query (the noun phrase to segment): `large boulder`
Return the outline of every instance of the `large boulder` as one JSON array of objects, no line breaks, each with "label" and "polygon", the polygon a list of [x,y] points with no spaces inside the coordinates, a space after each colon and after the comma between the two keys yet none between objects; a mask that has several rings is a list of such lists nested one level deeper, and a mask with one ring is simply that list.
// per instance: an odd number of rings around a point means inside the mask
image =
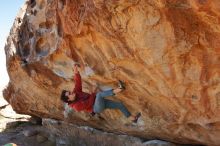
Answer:
[{"label": "large boulder", "polygon": [[88,67],[92,73],[88,73],[82,68],[83,90],[91,93],[93,85],[97,84],[114,88],[118,79],[124,80],[127,86],[126,91],[118,95],[116,99],[123,102],[132,113],[141,112],[142,116],[136,125],[129,125],[126,118],[118,110],[107,110],[102,113],[100,118],[91,117],[88,113],[80,112],[72,112],[68,119],[71,123],[90,126],[110,132],[123,133],[148,139],[157,138],[179,143],[191,144],[220,145],[220,35],[220,0],[214,0],[92,0],[28,0],[20,11],[10,32],[5,49],[7,60],[7,68],[10,79],[8,86],[4,91],[4,97],[13,107],[13,109],[19,113],[32,115],[44,118],[50,118],[64,120],[63,109],[63,104],[60,100],[60,92],[64,89],[72,90],[74,85],[72,68],[75,61],[82,63],[82,67]]}]

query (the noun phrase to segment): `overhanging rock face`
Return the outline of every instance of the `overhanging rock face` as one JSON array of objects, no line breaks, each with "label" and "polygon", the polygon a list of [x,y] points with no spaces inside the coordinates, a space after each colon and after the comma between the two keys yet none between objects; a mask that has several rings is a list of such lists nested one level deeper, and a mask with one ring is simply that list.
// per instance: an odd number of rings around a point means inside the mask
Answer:
[{"label": "overhanging rock face", "polygon": [[132,113],[141,112],[142,116],[137,125],[127,125],[127,119],[117,110],[107,110],[101,114],[101,118],[92,117],[87,113],[79,113],[73,112],[68,119],[69,122],[82,125],[87,125],[107,131],[137,136],[144,138],[158,138],[180,143],[202,144],[220,146],[220,27],[220,0],[106,0],[29,0],[24,6],[19,13],[10,32],[5,49],[7,60],[7,67],[10,80],[8,87],[4,92],[4,96],[17,112],[47,118],[64,119],[63,112],[63,105],[59,98],[62,89],[72,90],[73,84],[72,64],[76,61],[92,69],[92,74],[82,69],[83,90],[91,93],[93,85],[97,83],[110,87],[116,87],[116,81],[120,79],[125,81],[127,86],[126,91],[117,96],[117,100],[122,101]]}]

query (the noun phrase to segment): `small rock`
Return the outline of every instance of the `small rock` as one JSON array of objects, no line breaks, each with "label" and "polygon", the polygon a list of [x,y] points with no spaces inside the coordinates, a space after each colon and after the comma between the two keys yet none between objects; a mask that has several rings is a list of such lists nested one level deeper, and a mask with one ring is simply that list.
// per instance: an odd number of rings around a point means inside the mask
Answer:
[{"label": "small rock", "polygon": [[42,119],[38,117],[34,116],[32,116],[29,121],[33,124],[38,125],[42,125]]},{"label": "small rock", "polygon": [[38,132],[35,130],[26,130],[24,131],[23,132],[24,136],[29,137],[37,134]]},{"label": "small rock", "polygon": [[50,134],[48,138],[48,140],[50,140],[52,142],[56,142],[56,136],[54,134]]},{"label": "small rock", "polygon": [[69,145],[70,144],[68,139],[66,138],[57,138],[56,140],[56,144],[59,145]]},{"label": "small rock", "polygon": [[42,143],[48,140],[48,138],[42,135],[38,134],[36,138],[38,143]]},{"label": "small rock", "polygon": [[48,140],[46,141],[41,145],[44,146],[56,146],[56,143]]},{"label": "small rock", "polygon": [[175,144],[168,142],[160,140],[152,140],[142,143],[146,146],[177,146]]}]

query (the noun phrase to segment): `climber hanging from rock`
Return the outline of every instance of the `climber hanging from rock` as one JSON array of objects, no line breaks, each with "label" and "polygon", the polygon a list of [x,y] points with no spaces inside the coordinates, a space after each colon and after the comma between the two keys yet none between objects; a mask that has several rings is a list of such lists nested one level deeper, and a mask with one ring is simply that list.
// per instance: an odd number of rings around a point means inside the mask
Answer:
[{"label": "climber hanging from rock", "polygon": [[132,115],[124,105],[124,104],[120,102],[117,102],[104,98],[108,96],[113,96],[116,94],[125,90],[125,84],[124,82],[119,80],[118,83],[118,88],[109,90],[103,91],[96,93],[89,94],[82,91],[82,85],[81,76],[79,72],[80,64],[76,63],[73,68],[74,74],[75,88],[71,91],[63,90],[61,94],[61,100],[66,103],[72,108],[76,111],[85,111],[90,113],[93,115],[97,113],[101,113],[103,110],[108,109],[118,109],[130,120],[135,123],[136,123],[139,118],[142,115],[139,113],[135,115]]}]

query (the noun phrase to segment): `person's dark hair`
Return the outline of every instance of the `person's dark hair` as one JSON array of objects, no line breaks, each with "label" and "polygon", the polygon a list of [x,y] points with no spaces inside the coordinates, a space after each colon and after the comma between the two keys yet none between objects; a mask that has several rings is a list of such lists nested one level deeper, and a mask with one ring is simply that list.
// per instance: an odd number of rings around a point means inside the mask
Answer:
[{"label": "person's dark hair", "polygon": [[68,98],[68,96],[66,96],[66,92],[69,92],[66,90],[62,90],[60,98],[63,102],[68,103],[69,103]]},{"label": "person's dark hair", "polygon": [[62,90],[60,98],[63,102],[70,104],[76,102],[77,100],[71,101],[67,100],[70,98],[67,96],[66,97],[66,92],[70,92],[66,90]]}]

